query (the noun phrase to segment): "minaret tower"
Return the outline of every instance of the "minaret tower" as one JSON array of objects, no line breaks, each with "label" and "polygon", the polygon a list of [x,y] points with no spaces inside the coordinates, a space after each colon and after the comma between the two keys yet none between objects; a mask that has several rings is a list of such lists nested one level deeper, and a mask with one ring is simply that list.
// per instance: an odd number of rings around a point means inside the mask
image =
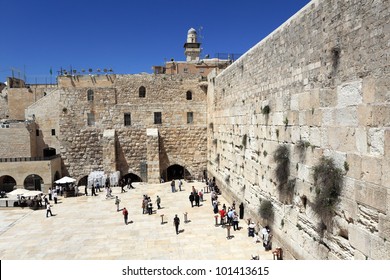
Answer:
[{"label": "minaret tower", "polygon": [[187,38],[187,42],[184,44],[186,59],[187,62],[194,61],[198,61],[200,56],[200,50],[201,52],[200,45],[202,43],[198,43],[197,40],[197,33],[195,29],[194,28],[190,28],[188,31]]}]

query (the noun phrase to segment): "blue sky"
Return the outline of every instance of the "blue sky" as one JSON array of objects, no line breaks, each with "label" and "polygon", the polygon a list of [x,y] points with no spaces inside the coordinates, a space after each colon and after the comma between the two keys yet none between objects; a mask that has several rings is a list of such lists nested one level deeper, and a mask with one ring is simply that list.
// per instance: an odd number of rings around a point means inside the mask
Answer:
[{"label": "blue sky", "polygon": [[240,1],[226,0],[217,1],[211,0],[184,1],[180,0],[144,0],[140,1],[120,0],[93,1],[79,0],[16,0],[12,1],[0,0],[1,13],[0,20],[2,35],[0,42],[0,81],[11,75],[11,68],[15,68],[14,75],[24,78],[24,73],[29,83],[50,81],[50,68],[53,68],[53,78],[61,67],[67,69],[98,69],[111,68],[117,73],[133,74],[143,72],[152,73],[152,65],[163,65],[166,59],[185,60],[183,45],[189,28],[201,29],[202,56],[208,54],[213,57],[218,53],[228,53],[243,54],[307,4],[310,0],[244,0]]}]

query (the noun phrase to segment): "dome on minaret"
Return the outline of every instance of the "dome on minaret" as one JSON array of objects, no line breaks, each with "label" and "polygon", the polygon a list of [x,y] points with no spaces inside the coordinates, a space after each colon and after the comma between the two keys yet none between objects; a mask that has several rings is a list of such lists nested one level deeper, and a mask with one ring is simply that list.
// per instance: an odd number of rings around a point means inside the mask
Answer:
[{"label": "dome on minaret", "polygon": [[196,34],[197,33],[195,29],[194,28],[190,28],[188,31],[188,34]]}]

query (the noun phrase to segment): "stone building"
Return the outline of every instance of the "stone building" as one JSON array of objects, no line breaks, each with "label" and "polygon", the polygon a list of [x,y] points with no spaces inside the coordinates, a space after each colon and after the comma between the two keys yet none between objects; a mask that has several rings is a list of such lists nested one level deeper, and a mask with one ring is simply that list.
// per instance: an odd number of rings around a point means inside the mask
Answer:
[{"label": "stone building", "polygon": [[184,46],[188,61],[176,63],[176,72],[129,75],[116,75],[111,73],[83,75],[76,75],[73,71],[60,73],[55,86],[24,85],[24,81],[17,79],[9,79],[5,93],[7,98],[3,117],[6,123],[15,120],[23,120],[18,132],[13,126],[4,133],[0,134],[0,138],[8,139],[12,135],[23,132],[25,137],[19,137],[17,142],[23,147],[16,153],[11,147],[15,144],[6,140],[1,156],[3,164],[0,164],[0,185],[13,183],[19,187],[28,187],[23,177],[9,172],[10,162],[18,161],[21,170],[25,169],[24,165],[26,160],[51,159],[53,151],[61,157],[61,170],[53,170],[50,179],[40,177],[35,173],[34,178],[41,178],[42,190],[47,190],[55,180],[64,175],[69,175],[77,179],[80,184],[86,184],[87,177],[93,171],[103,171],[108,175],[119,171],[122,177],[154,183],[175,178],[201,178],[206,173],[207,157],[206,97],[207,85],[204,77],[213,69],[224,69],[231,61],[206,59],[207,65],[199,60],[200,48],[195,29],[190,29]]}]

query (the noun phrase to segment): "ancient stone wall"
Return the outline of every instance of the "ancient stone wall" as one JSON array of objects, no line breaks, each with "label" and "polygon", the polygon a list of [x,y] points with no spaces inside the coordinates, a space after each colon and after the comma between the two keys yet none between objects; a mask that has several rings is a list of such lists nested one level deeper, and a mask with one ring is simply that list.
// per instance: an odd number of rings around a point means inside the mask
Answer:
[{"label": "ancient stone wall", "polygon": [[[43,88],[45,94],[35,102],[26,108],[25,113],[25,118],[27,119],[34,120],[36,124],[36,130],[37,130],[35,142],[37,156],[44,156],[43,150],[46,148],[55,148],[58,154],[60,149],[60,144],[58,139],[58,135],[60,131],[59,124],[60,109],[59,106],[60,94],[60,90],[56,88]],[[33,90],[35,91],[35,87]]]},{"label": "ancient stone wall", "polygon": [[[117,75],[113,85],[109,87],[87,87],[75,85],[62,88],[60,104],[61,111],[60,124],[60,133],[61,151],[64,161],[64,172],[76,177],[88,175],[92,170],[104,170],[103,157],[104,143],[102,139],[104,130],[115,129],[117,167],[121,174],[133,173],[141,177],[141,165],[147,163],[147,137],[146,132],[148,128],[157,128],[159,133],[161,169],[173,164],[179,164],[185,166],[194,173],[200,174],[206,167],[206,94],[199,84],[199,76],[193,75],[158,75],[140,74],[138,75]],[[161,112],[161,124],[155,124],[155,116],[157,112]],[[94,124],[88,125],[88,114],[94,114]],[[125,125],[125,114],[130,114],[130,124]],[[93,100],[88,100],[88,90],[93,90]],[[140,87],[145,88],[140,97]],[[192,119],[186,116],[192,111]],[[187,99],[189,90],[191,98]],[[190,145],[189,150],[185,145]]]},{"label": "ancient stone wall", "polygon": [[[390,73],[389,68],[390,6],[388,1],[351,1],[313,1],[215,78],[209,75],[210,82],[208,96],[208,170],[227,194],[237,202],[244,202],[250,216],[270,225],[275,237],[285,250],[287,257],[302,259],[390,259],[390,198],[389,183],[390,147]],[[343,189],[334,216],[327,228],[320,226],[321,220],[312,207],[316,195],[313,175],[313,171],[323,155],[332,158],[343,173]],[[289,199],[284,198],[278,188],[278,179],[274,173],[277,165],[273,157],[276,149],[284,144],[290,152],[289,164],[290,180],[295,180],[293,196]],[[259,205],[266,200],[271,201],[274,214],[273,219],[263,220],[259,218]]]},{"label": "ancient stone wall", "polygon": [[12,122],[7,125],[7,128],[0,128],[0,157],[3,158],[33,157],[37,156],[36,153],[35,142],[36,138],[35,136],[36,126],[34,122]]}]

